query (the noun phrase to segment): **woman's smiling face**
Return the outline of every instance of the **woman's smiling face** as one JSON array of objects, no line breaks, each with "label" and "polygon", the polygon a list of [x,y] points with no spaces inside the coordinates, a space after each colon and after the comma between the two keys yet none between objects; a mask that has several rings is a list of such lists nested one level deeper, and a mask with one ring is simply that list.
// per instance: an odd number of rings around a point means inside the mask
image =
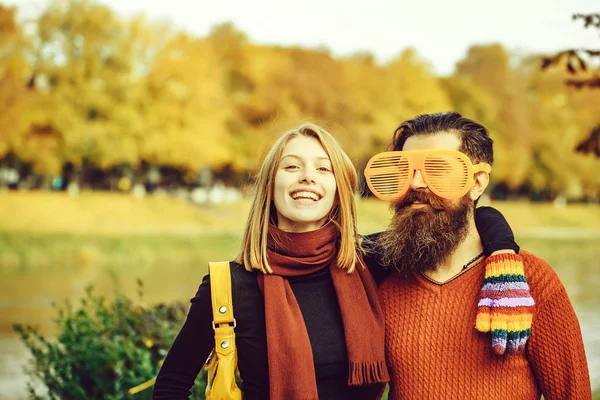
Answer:
[{"label": "woman's smiling face", "polygon": [[285,231],[298,232],[304,232],[319,229],[326,221],[335,201],[337,187],[330,159],[320,143],[316,138],[305,136],[296,136],[289,140],[285,146],[280,159],[274,182],[274,204],[277,212],[278,228]]}]

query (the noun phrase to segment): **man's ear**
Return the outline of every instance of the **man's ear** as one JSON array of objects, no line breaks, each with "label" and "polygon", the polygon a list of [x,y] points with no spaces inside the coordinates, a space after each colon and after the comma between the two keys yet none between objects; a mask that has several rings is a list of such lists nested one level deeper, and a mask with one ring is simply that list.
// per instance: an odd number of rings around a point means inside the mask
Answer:
[{"label": "man's ear", "polygon": [[475,174],[474,179],[474,183],[472,188],[469,193],[472,200],[474,201],[479,198],[487,187],[489,183],[489,173],[482,171]]}]

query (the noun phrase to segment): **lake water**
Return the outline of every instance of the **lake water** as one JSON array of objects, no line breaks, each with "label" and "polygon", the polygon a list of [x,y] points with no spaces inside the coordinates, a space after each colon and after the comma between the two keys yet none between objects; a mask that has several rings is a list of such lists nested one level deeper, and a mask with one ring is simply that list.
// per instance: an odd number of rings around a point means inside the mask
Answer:
[{"label": "lake water", "polygon": [[[19,322],[39,325],[43,331],[51,335],[54,313],[51,303],[68,298],[75,300],[82,296],[85,286],[94,283],[98,293],[110,295],[115,289],[115,272],[105,268],[75,268],[67,274],[66,269],[48,265],[44,273],[14,275],[0,283],[0,399],[13,400],[24,399],[27,379],[23,372],[23,367],[28,357],[27,351],[12,332],[12,322]],[[600,289],[600,235],[585,235],[578,237],[548,238],[548,234],[519,238],[521,246],[543,257],[554,267],[569,293],[580,322],[587,354],[593,389],[600,390]],[[137,290],[136,279],[140,278],[145,284],[144,302],[149,303],[177,300],[187,301],[194,293],[207,267],[192,265],[147,266],[132,265],[119,267],[118,275],[121,288],[124,292],[135,298]]]}]

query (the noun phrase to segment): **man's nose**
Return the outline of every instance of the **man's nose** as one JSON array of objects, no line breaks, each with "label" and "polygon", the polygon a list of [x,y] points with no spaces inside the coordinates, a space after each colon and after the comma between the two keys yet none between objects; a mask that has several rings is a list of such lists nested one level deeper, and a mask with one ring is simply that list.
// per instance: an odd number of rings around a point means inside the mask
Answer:
[{"label": "man's nose", "polygon": [[410,188],[414,190],[417,189],[426,188],[427,186],[423,178],[422,174],[420,170],[416,170],[415,169],[413,178],[411,180],[410,184]]}]

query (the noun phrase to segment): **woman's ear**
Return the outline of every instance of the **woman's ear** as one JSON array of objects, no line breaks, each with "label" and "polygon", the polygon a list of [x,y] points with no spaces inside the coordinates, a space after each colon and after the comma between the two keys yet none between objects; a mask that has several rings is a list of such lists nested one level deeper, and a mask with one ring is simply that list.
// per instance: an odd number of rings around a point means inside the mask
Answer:
[{"label": "woman's ear", "polygon": [[474,182],[473,186],[470,191],[470,196],[473,201],[477,200],[480,197],[487,187],[489,183],[489,173],[483,171],[477,172],[474,177]]}]

